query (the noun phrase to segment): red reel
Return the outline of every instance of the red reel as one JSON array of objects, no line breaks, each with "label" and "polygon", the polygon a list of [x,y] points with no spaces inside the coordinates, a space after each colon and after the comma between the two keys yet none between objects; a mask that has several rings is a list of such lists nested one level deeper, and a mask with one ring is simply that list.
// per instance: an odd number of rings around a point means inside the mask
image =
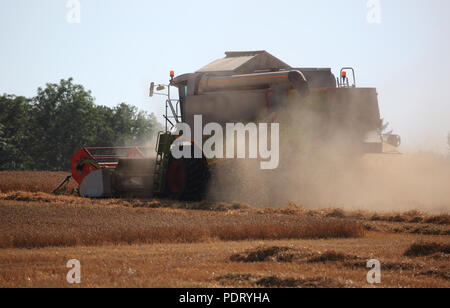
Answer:
[{"label": "red reel", "polygon": [[99,169],[92,165],[93,164],[86,163],[80,166],[79,163],[83,160],[89,159],[93,159],[92,155],[85,149],[84,148],[79,150],[73,155],[72,160],[72,176],[78,184],[81,184],[84,178],[85,177],[91,172]]}]

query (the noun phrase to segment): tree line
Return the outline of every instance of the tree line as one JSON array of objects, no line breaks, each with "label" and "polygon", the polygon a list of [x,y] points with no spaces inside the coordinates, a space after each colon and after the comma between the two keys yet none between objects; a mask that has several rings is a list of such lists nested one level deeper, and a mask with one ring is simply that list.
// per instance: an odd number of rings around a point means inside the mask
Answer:
[{"label": "tree line", "polygon": [[59,84],[47,84],[45,88],[38,88],[36,97],[30,98],[5,94],[0,97],[0,170],[43,170],[56,171],[69,170],[73,153],[83,147],[100,146],[104,147],[148,144],[153,137],[162,127],[153,113],[149,114],[125,103],[120,104],[113,108],[94,104],[94,99],[90,91],[85,90],[83,86],[74,84],[72,78],[65,80],[61,80]]}]

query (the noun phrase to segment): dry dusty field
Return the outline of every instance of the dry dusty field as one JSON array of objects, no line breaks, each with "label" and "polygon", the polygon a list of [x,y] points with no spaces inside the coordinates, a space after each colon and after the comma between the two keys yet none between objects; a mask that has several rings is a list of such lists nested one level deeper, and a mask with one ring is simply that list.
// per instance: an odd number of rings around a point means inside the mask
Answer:
[{"label": "dry dusty field", "polygon": [[[446,287],[450,287],[450,217],[448,213],[433,215],[417,211],[398,213],[380,213],[334,209],[311,210],[292,203],[277,209],[258,209],[242,203],[186,203],[163,200],[126,200],[122,199],[92,200],[71,196],[54,196],[49,193],[65,174],[41,172],[0,172],[0,287],[74,287],[66,282],[67,260],[78,259],[81,263],[82,282],[77,287]],[[366,262],[374,258],[381,262],[382,280],[380,285],[368,285]]]}]

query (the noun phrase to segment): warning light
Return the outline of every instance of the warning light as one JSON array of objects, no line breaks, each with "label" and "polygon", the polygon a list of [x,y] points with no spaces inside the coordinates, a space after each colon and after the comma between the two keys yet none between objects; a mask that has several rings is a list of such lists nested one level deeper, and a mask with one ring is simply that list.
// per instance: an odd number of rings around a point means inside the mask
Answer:
[{"label": "warning light", "polygon": [[347,75],[346,71],[343,71],[342,73],[342,77],[345,78],[346,78]]},{"label": "warning light", "polygon": [[175,74],[175,73],[172,69],[170,72],[170,77],[172,77],[173,78]]}]

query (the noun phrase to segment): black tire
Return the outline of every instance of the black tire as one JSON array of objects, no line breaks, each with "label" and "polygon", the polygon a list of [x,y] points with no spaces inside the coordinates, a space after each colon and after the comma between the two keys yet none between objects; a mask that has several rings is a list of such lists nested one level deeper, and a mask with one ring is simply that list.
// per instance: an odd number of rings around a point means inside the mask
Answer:
[{"label": "black tire", "polygon": [[167,194],[171,199],[187,201],[201,201],[205,196],[210,176],[207,162],[205,158],[186,158],[176,159],[171,157],[169,161],[166,189]]}]

